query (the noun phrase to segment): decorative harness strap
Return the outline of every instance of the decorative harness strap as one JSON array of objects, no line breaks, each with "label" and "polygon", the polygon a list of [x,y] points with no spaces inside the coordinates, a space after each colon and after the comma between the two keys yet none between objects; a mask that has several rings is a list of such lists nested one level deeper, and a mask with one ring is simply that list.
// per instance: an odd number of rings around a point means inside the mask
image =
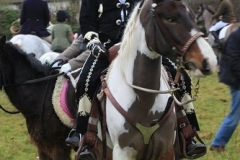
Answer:
[{"label": "decorative harness strap", "polygon": [[[170,116],[173,112],[174,107],[174,103],[171,104],[169,110],[167,106],[166,109],[163,113],[165,113],[158,121],[154,123],[152,127],[145,127],[135,121],[120,105],[113,96],[111,92],[107,86],[107,84],[104,76],[101,76],[102,87],[104,92],[110,101],[113,105],[126,120],[134,126],[141,132],[144,140],[144,144],[148,144],[149,142],[149,140],[152,134],[164,123],[166,119],[170,117]],[[144,133],[146,133],[147,134],[142,134]]]}]

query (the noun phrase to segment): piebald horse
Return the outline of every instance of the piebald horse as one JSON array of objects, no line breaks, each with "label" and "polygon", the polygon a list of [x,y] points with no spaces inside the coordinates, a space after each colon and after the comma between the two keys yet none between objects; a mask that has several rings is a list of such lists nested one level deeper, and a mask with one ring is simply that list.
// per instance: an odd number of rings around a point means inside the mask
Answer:
[{"label": "piebald horse", "polygon": [[[213,25],[217,23],[217,19],[211,19],[212,15],[214,15],[215,11],[215,9],[210,5],[206,5],[200,4],[199,8],[196,14],[196,22],[198,23],[202,23],[203,21],[206,30],[207,32],[208,41],[211,46],[214,44],[214,38],[210,32],[209,31],[209,30]],[[239,27],[239,23],[230,23],[230,24],[226,26],[222,29],[220,30],[219,35],[219,39],[222,43],[226,42],[227,38],[229,37],[230,33],[234,31]],[[221,50],[214,49],[216,55],[220,58],[221,52]]]},{"label": "piebald horse", "polygon": [[196,77],[202,77],[209,75],[215,71],[217,63],[216,56],[208,42],[202,36],[195,22],[195,17],[191,9],[181,1],[177,0],[143,0],[137,5],[133,11],[125,29],[120,49],[116,58],[111,65],[106,76],[106,81],[107,87],[103,89],[107,97],[106,108],[107,126],[112,143],[111,147],[114,160],[138,160],[142,159],[161,160],[165,159],[168,160],[175,159],[173,152],[173,146],[175,139],[175,131],[176,119],[175,110],[171,107],[171,98],[173,90],[168,84],[166,75],[161,64],[161,56],[166,56],[176,61],[178,57],[179,67],[184,66],[190,70],[190,74]]}]

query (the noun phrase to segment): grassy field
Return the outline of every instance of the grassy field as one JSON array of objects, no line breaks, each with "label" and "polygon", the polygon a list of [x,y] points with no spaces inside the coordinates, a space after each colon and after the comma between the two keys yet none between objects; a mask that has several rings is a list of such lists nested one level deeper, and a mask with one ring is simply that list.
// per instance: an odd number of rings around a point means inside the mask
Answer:
[{"label": "grassy field", "polygon": [[[195,108],[200,125],[201,129],[202,130],[198,133],[209,149],[211,142],[214,137],[217,130],[219,126],[229,110],[230,103],[230,99],[228,87],[218,82],[217,74],[211,76],[200,80],[200,88],[197,101],[194,102]],[[10,115],[0,110],[0,125],[1,123],[0,132],[0,160],[33,160],[37,159],[37,153],[36,149],[31,142],[29,138],[25,123],[24,117],[20,114],[14,115]],[[238,127],[226,148],[226,152],[221,154],[208,151],[206,155],[202,158],[199,158],[199,160],[240,160],[240,137],[237,136],[240,134],[240,129]],[[0,91],[0,104],[10,110],[14,110],[15,109],[9,102],[5,95]],[[197,80],[193,79],[194,83]]]}]

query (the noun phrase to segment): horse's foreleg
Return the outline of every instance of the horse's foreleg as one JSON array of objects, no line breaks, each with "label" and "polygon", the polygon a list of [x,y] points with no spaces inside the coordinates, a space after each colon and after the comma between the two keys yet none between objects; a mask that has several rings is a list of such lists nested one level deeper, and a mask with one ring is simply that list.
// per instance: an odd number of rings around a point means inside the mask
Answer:
[{"label": "horse's foreleg", "polygon": [[60,144],[55,146],[54,147],[52,150],[52,154],[51,152],[52,158],[54,160],[71,160],[71,156],[70,158],[71,152],[71,148],[67,146],[64,144],[62,144],[62,147]]},{"label": "horse's foreleg", "polygon": [[137,151],[132,148],[128,147],[121,148],[119,145],[114,145],[113,152],[113,160],[136,160]]},{"label": "horse's foreleg", "polygon": [[41,151],[38,151],[39,159],[40,160],[54,160],[50,157],[45,153]]},{"label": "horse's foreleg", "polygon": [[175,157],[175,153],[174,146],[173,146],[169,149],[168,153],[167,153],[163,156],[158,159],[159,160],[181,160]]}]

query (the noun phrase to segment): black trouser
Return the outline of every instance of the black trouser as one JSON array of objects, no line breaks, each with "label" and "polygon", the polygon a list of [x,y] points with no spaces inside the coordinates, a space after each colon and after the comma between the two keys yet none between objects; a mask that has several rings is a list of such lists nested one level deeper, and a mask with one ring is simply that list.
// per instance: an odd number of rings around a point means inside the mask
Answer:
[{"label": "black trouser", "polygon": [[[191,80],[189,76],[185,70],[182,70],[181,74],[182,72],[183,80],[182,77],[179,81],[180,87],[181,89],[177,91],[179,96],[182,97],[185,95],[183,94],[189,94],[191,97]],[[173,62],[171,63],[168,58],[162,57],[162,63],[167,69],[170,73],[173,79],[174,79],[177,70],[174,67]],[[186,113],[188,119],[192,126],[196,128],[197,132],[198,131],[200,130],[196,115],[194,110],[193,109],[191,113]]]},{"label": "black trouser", "polygon": [[[91,53],[85,63],[80,74],[79,80],[77,84],[77,88],[76,97],[77,102],[81,101],[81,100],[84,96],[88,98],[88,99],[91,104],[96,90],[100,83],[100,77],[102,73],[109,65],[109,63],[107,57],[102,55],[101,54],[99,58],[94,57]],[[84,134],[86,131],[89,117],[89,113],[87,113],[83,111],[81,111],[81,106],[77,106],[79,107],[76,125],[76,132],[79,133]]]}]

